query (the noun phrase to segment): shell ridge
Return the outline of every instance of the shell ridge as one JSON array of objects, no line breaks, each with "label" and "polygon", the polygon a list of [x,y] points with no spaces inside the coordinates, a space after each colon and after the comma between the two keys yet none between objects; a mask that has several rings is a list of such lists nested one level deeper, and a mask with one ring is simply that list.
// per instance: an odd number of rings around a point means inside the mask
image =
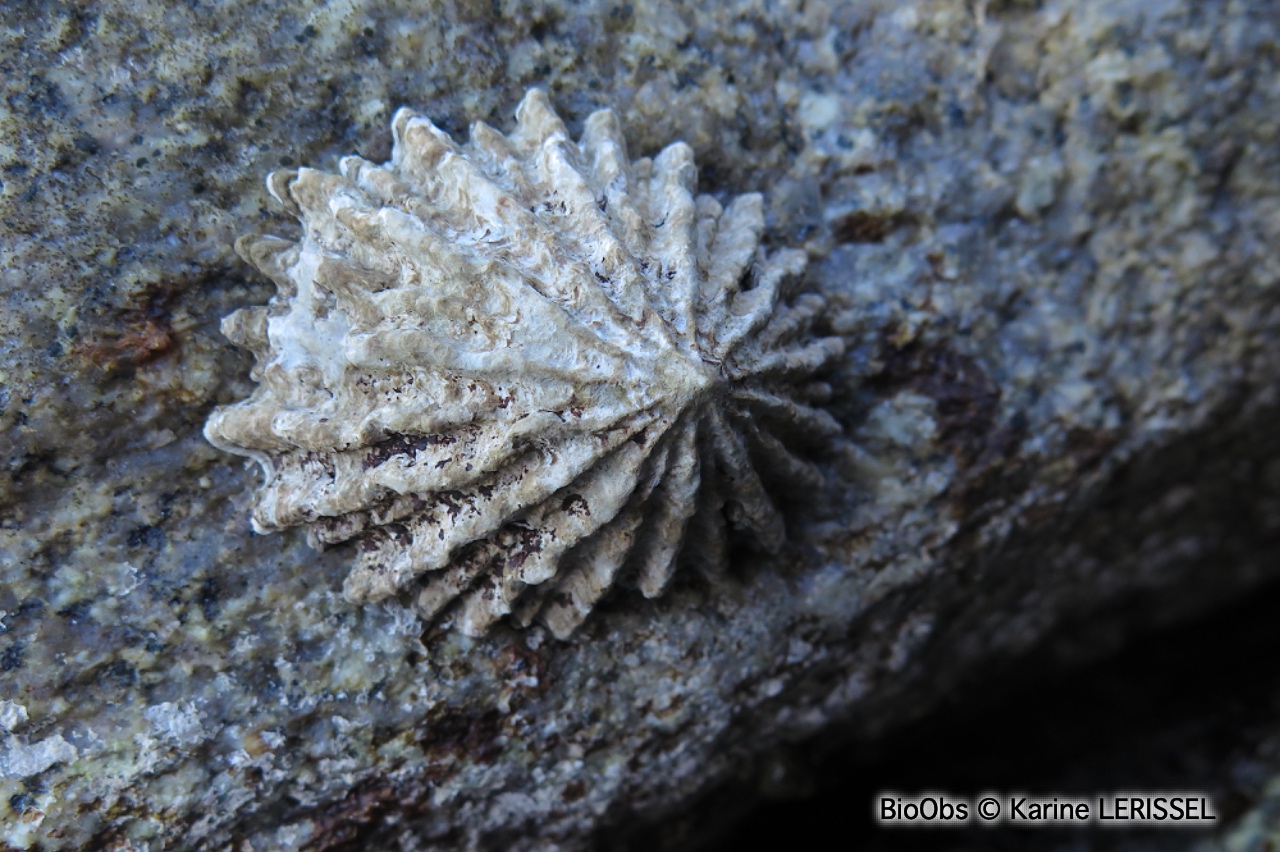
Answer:
[{"label": "shell ridge", "polygon": [[[556,605],[547,603],[549,599],[557,600],[565,593],[577,604],[584,598],[574,592],[572,578],[584,565],[603,570],[605,588],[601,588],[591,603],[610,586],[625,562],[631,557],[636,532],[655,496],[655,490],[667,469],[671,444],[668,431],[664,430],[662,435],[653,441],[653,450],[645,459],[632,491],[611,518],[572,544],[564,558],[569,570],[543,576],[536,587],[530,589],[512,610],[515,622],[527,627],[540,612]],[[563,639],[569,631],[552,626],[553,633]],[[576,619],[573,627],[582,619]],[[550,623],[544,615],[544,622]]]},{"label": "shell ridge", "polygon": [[265,182],[269,193],[282,207],[289,214],[298,220],[302,220],[302,212],[293,198],[289,190],[289,184],[297,175],[297,170],[277,170],[268,174]]},{"label": "shell ridge", "polygon": [[395,171],[411,178],[419,190],[429,197],[434,196],[433,188],[439,184],[435,172],[435,167],[446,154],[456,152],[457,147],[449,137],[428,119],[406,108],[400,108],[395,115],[392,124],[393,141],[391,162]]},{"label": "shell ridge", "polygon": [[285,300],[293,297],[296,290],[294,282],[286,272],[297,260],[300,249],[297,242],[272,236],[246,235],[235,240],[234,249],[238,255],[268,277],[277,287],[276,299]]},{"label": "shell ridge", "polygon": [[768,464],[758,466],[761,474],[797,492],[819,492],[826,487],[826,478],[817,464],[803,459],[787,447],[781,439],[760,429],[755,421],[739,412],[740,424],[747,441],[752,456],[768,460]]},{"label": "shell ridge", "polygon": [[[545,312],[539,317],[530,317],[519,338],[509,337],[498,344],[477,329],[474,342],[448,333],[457,328],[448,317],[434,318],[417,328],[389,327],[383,326],[346,335],[342,343],[343,356],[354,366],[377,370],[399,363],[422,361],[439,364],[443,369],[461,376],[498,382],[532,374],[560,381],[583,380],[606,382],[625,372],[630,358],[613,347],[601,345],[554,313]],[[529,357],[543,350],[547,339],[559,339],[563,345],[544,357]]]},{"label": "shell ridge", "polygon": [[590,164],[592,182],[599,187],[604,187],[620,176],[624,178],[629,166],[625,136],[620,119],[613,109],[601,109],[590,114],[585,121],[580,147]]},{"label": "shell ridge", "polygon": [[655,490],[655,509],[639,533],[629,572],[644,596],[654,599],[664,591],[672,577],[686,526],[696,511],[700,483],[700,457],[697,451],[698,418],[686,415],[671,436],[672,449],[660,482]]},{"label": "shell ridge", "polygon": [[514,568],[518,570],[518,579],[530,586],[542,584],[553,576],[559,556],[607,522],[631,496],[640,481],[640,474],[635,468],[639,451],[635,443],[625,442],[593,467],[586,470],[577,478],[520,515],[520,522],[537,534],[540,544],[536,551],[524,554]]},{"label": "shell ridge", "polygon": [[503,569],[501,582],[490,588],[480,588],[470,592],[465,607],[465,619],[472,629],[483,630],[499,618],[512,612],[518,596],[530,586],[538,586],[552,579],[567,553],[600,535],[620,516],[624,514],[641,485],[642,475],[638,463],[646,452],[629,440],[572,483],[556,493],[526,515],[523,520],[537,532],[537,550],[529,554],[520,553],[520,560],[508,559]]},{"label": "shell ridge", "polygon": [[[577,402],[577,393],[570,383],[543,382],[534,387],[474,379],[465,381],[454,373],[419,368],[411,370],[393,370],[359,375],[346,389],[346,399],[351,415],[342,432],[343,443],[360,451],[378,452],[376,445],[402,437],[419,438],[468,428],[502,430],[509,429],[533,411],[566,409]],[[413,404],[419,398],[430,400],[430,408]],[[480,413],[488,413],[484,423],[476,423]]]},{"label": "shell ridge", "polygon": [[[561,555],[597,535],[632,504],[638,492],[651,488],[654,470],[648,459],[643,466],[648,475],[641,475],[635,461],[645,450],[631,441],[624,442],[597,465],[507,524],[508,536],[499,530],[486,539],[491,552],[490,567],[502,577],[495,582],[457,588],[460,579],[451,574],[455,594],[464,595],[458,618],[465,633],[485,632],[492,623],[521,606],[527,609],[531,600],[540,601],[545,591],[541,585],[551,578]],[[426,596],[424,591],[418,598],[427,602],[433,613],[444,605],[438,592]]]},{"label": "shell ridge", "polygon": [[733,391],[732,398],[738,404],[744,418],[763,418],[787,429],[825,438],[836,438],[842,434],[843,428],[833,415],[826,411],[756,388],[744,387]]},{"label": "shell ridge", "polygon": [[267,333],[268,307],[246,307],[234,311],[223,319],[220,325],[220,332],[235,345],[247,349],[254,355],[256,364],[261,364],[269,355],[269,339]]},{"label": "shell ridge", "polygon": [[696,442],[701,463],[699,473],[700,478],[696,510],[688,523],[690,533],[686,550],[682,552],[704,576],[715,577],[724,574],[727,569],[726,523],[724,513],[725,497],[706,414],[698,419]]},{"label": "shell ridge", "polygon": [[343,312],[349,317],[354,327],[359,329],[372,327],[382,319],[383,314],[370,291],[377,286],[377,279],[367,272],[335,255],[326,253],[321,255],[315,271],[314,283],[317,288],[334,296]]},{"label": "shell ridge", "polygon": [[305,456],[301,458],[285,456],[277,465],[277,475],[288,478],[294,487],[286,491],[273,490],[271,517],[272,527],[279,528],[309,523],[323,517],[339,516],[364,509],[378,500],[384,489],[380,483],[352,475],[350,466],[342,456],[335,456],[329,466],[317,469]]},{"label": "shell ridge", "polygon": [[448,569],[420,577],[421,585],[414,599],[415,606],[422,617],[429,620],[434,618],[449,605],[455,602],[480,577],[497,569],[504,559],[503,551],[498,544],[485,538],[464,549],[460,555],[452,561]]},{"label": "shell ridge", "polygon": [[[626,332],[631,348],[641,350],[658,341],[661,331],[657,324],[647,322],[651,306],[647,299],[636,255],[636,248],[612,233],[611,219],[600,211],[596,194],[573,165],[570,150],[573,143],[567,139],[555,138],[542,145],[529,172],[530,179],[548,201],[541,217],[535,217],[531,227],[550,231],[545,241],[548,246],[560,243],[570,256],[584,295],[603,297],[603,304],[595,306],[586,319],[597,322],[607,316],[609,323]],[[574,233],[585,225],[589,231],[585,234]]]},{"label": "shell ridge", "polygon": [[468,489],[453,489],[433,495],[424,509],[405,523],[413,543],[402,551],[394,541],[389,548],[386,542],[363,552],[353,574],[362,572],[372,579],[385,572],[384,566],[401,551],[414,574],[437,570],[445,564],[456,549],[469,541],[487,536],[526,509],[541,502],[573,481],[603,453],[611,452],[654,421],[657,415],[643,411],[607,435],[575,435],[560,443],[553,452],[545,449],[520,456],[526,461],[503,468],[485,481]]},{"label": "shell ridge", "polygon": [[779,349],[791,346],[796,341],[810,337],[815,322],[827,309],[826,299],[814,293],[804,293],[790,305],[780,308],[774,315],[756,338],[757,346],[766,349]]},{"label": "shell ridge", "polygon": [[730,516],[736,528],[751,531],[760,545],[769,553],[778,553],[785,535],[782,518],[764,486],[755,467],[738,435],[728,427],[723,414],[718,411],[710,411],[707,416],[709,430],[717,455],[719,475],[730,485],[726,490],[733,496],[727,501]]},{"label": "shell ridge", "polygon": [[627,506],[610,522],[610,526],[583,544],[583,549],[570,553],[566,558],[567,566],[563,572],[564,576],[541,610],[541,619],[558,639],[566,639],[590,613],[594,606],[613,586],[619,575],[643,517],[643,503]]},{"label": "shell ridge", "polygon": [[571,141],[556,139],[542,146],[540,162],[545,190],[565,208],[563,213],[550,212],[550,218],[560,226],[561,234],[587,263],[591,274],[599,283],[600,289],[632,326],[642,323],[651,303],[643,286],[643,277],[638,274],[635,253],[613,234],[607,213],[600,209],[598,192],[572,163]]},{"label": "shell ridge", "polygon": [[696,257],[688,248],[696,243],[697,208],[694,192],[697,176],[691,148],[682,142],[664,148],[655,162],[655,172],[650,181],[649,195],[652,216],[655,220],[650,251],[658,261],[649,279],[650,289],[666,306],[664,316],[687,349],[693,350],[696,333],[695,304],[701,285]]},{"label": "shell ridge", "polygon": [[540,88],[531,88],[517,106],[516,111],[517,129],[511,140],[517,147],[529,152],[546,139],[555,135],[568,136],[568,131],[554,110],[545,91]]},{"label": "shell ridge", "polygon": [[699,302],[699,334],[706,339],[712,339],[716,321],[723,313],[725,304],[739,291],[742,279],[749,274],[756,259],[763,230],[763,204],[760,194],[753,193],[736,197],[719,219]]},{"label": "shell ridge", "polygon": [[[525,201],[508,195],[488,178],[479,167],[460,156],[450,158],[449,163],[477,183],[483,181],[490,189],[479,197],[483,204],[459,204],[470,213],[487,212],[487,217],[473,216],[473,222],[454,222],[459,233],[484,228],[507,235],[504,243],[490,245],[490,249],[519,272],[523,283],[544,299],[559,306],[584,325],[605,329],[610,342],[635,350],[650,342],[637,332],[636,321],[642,314],[644,305],[637,303],[632,306],[637,316],[630,316],[604,290],[582,285],[597,278],[590,268],[590,253],[582,250],[582,242],[575,236],[568,240],[564,230],[531,214]],[[557,139],[552,147],[558,150],[572,143]],[[549,250],[554,245],[561,248],[560,258]],[[537,189],[537,180],[529,180],[531,192]],[[537,177],[526,170],[527,179]],[[420,200],[415,207],[426,207]]]},{"label": "shell ridge", "polygon": [[304,167],[286,172],[287,179],[278,185],[284,188],[288,200],[280,202],[293,213],[310,233],[314,234],[332,220],[335,205],[341,201],[358,204],[366,200],[353,195],[360,191],[342,176],[329,174],[318,170]]},{"label": "shell ridge", "polygon": [[[717,357],[724,359],[747,338],[758,336],[762,329],[775,323],[771,322],[777,313],[794,315],[802,325],[808,311],[816,299],[819,312],[825,309],[825,300],[816,294],[804,294],[793,307],[779,306],[786,281],[803,276],[807,259],[801,252],[786,252],[767,258],[754,287],[750,290],[740,291],[733,297],[730,308],[715,331]],[[766,346],[773,346],[775,341],[771,340]]]},{"label": "shell ridge", "polygon": [[540,433],[554,434],[555,424],[552,417],[528,418],[520,424],[503,428],[507,424],[495,424],[489,428],[475,428],[459,438],[454,432],[402,440],[408,452],[390,455],[371,464],[370,454],[360,459],[350,458],[352,465],[358,464],[365,478],[398,493],[427,493],[454,488],[467,488],[512,462],[520,453],[519,444],[529,436]]},{"label": "shell ridge", "polygon": [[838,337],[824,337],[800,347],[762,353],[755,351],[743,357],[741,350],[726,362],[734,378],[759,378],[766,377],[782,380],[813,374],[844,354],[844,342]]}]

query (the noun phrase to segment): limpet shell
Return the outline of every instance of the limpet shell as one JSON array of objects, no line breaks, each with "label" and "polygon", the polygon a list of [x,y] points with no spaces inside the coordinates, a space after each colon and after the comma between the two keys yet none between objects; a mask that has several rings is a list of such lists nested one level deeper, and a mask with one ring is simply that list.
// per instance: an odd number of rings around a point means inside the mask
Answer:
[{"label": "limpet shell", "polygon": [[816,335],[826,308],[822,296],[798,291],[807,262],[802,250],[764,250],[762,197],[752,192],[722,204],[695,191],[697,170],[690,147],[677,141],[652,158],[628,159],[619,118],[609,109],[591,114],[576,144],[540,89],[520,103],[510,136],[478,121],[460,145],[429,121],[402,108],[393,119],[393,156],[385,165],[347,156],[336,175],[308,168],[271,173],[270,194],[303,224],[300,241],[246,235],[235,245],[240,255],[276,282],[278,292],[268,305],[235,311],[221,325],[226,336],[256,355],[254,394],[211,415],[204,432],[214,446],[255,459],[266,474],[251,519],[259,532],[304,525],[316,547],[354,540],[358,557],[343,589],[350,602],[410,599],[426,618],[450,617],[463,632],[479,635],[504,616],[522,627],[538,619],[560,638],[570,634],[611,587],[622,581],[652,598],[663,593],[679,560],[713,573],[725,569],[727,527],[747,532],[766,552],[781,547],[786,530],[772,493],[820,487],[823,476],[806,451],[841,437],[839,422],[818,406],[831,390],[813,375],[842,355],[841,339]]}]

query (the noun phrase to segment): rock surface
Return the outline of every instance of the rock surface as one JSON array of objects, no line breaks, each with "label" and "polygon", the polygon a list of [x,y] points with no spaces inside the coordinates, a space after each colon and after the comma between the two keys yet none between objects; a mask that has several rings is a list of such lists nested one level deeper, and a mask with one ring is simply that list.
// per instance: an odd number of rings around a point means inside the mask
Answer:
[{"label": "rock surface", "polygon": [[[1274,551],[1280,521],[1280,6],[1273,0],[1004,2],[554,3],[208,3],[29,4],[4,11],[0,55],[6,112],[0,116],[0,348],[0,611],[0,825],[10,848],[584,848],[601,828],[662,818],[780,744],[834,729],[872,735],[923,711],[969,674],[1025,652],[1063,623],[1105,612],[1118,633],[1201,610],[1280,573]],[[266,171],[302,163],[331,169],[344,154],[387,159],[389,114],[407,104],[459,137],[472,117],[508,130],[512,108],[529,85],[543,85],[575,134],[593,109],[615,107],[637,157],[683,138],[701,163],[700,190],[719,196],[764,191],[771,244],[807,248],[814,284],[855,317],[832,408],[863,452],[862,468],[793,530],[780,558],[741,552],[728,579],[678,583],[663,600],[616,595],[569,641],[500,629],[481,641],[430,630],[395,606],[354,608],[340,597],[349,553],[310,551],[301,535],[253,536],[247,516],[257,473],[205,443],[199,431],[210,409],[248,395],[248,361],[216,332],[220,317],[270,292],[230,251],[237,234],[290,228],[261,185]]]}]

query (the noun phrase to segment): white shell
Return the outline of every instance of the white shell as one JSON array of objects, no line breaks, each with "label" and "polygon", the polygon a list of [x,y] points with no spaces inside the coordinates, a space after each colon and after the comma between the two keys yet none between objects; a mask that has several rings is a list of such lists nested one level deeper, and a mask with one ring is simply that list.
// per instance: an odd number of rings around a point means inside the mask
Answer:
[{"label": "white shell", "polygon": [[259,532],[305,524],[317,547],[355,539],[359,556],[343,590],[353,603],[410,596],[427,618],[449,611],[462,631],[477,635],[508,613],[521,626],[538,618],[561,638],[571,633],[615,581],[626,580],[651,598],[666,588],[678,556],[711,572],[724,569],[726,525],[749,531],[764,550],[777,551],[784,526],[764,483],[812,488],[821,483],[819,469],[791,450],[840,436],[840,424],[814,405],[830,388],[810,376],[844,352],[838,337],[811,337],[825,300],[809,292],[783,303],[805,272],[804,252],[762,250],[762,198],[740,195],[726,207],[695,191],[696,171],[690,146],[675,142],[653,159],[628,160],[616,114],[606,109],[590,116],[576,145],[540,90],[531,90],[520,104],[511,137],[476,122],[467,145],[459,145],[430,122],[402,108],[393,119],[393,157],[384,166],[348,156],[337,175],[308,169],[270,174],[268,189],[305,227],[301,242],[252,235],[237,242],[238,253],[277,282],[278,294],[268,306],[242,309],[223,320],[223,333],[258,356],[252,397],[212,413],[204,433],[218,447],[255,458],[266,472],[252,518]]}]

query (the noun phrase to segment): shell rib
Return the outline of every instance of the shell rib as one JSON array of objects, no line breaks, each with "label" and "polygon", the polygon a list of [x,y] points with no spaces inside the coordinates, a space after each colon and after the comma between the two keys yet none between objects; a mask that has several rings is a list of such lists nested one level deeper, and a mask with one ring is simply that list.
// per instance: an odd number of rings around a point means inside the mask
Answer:
[{"label": "shell rib", "polygon": [[247,400],[214,411],[204,431],[214,446],[255,459],[266,473],[251,519],[259,532],[305,525],[316,547],[354,540],[359,555],[343,589],[353,603],[411,597],[425,618],[450,617],[466,633],[481,634],[504,615],[523,627],[538,619],[559,637],[567,637],[611,588],[622,581],[655,598],[667,587],[679,557],[713,574],[724,569],[726,527],[745,531],[765,550],[776,551],[785,537],[782,519],[767,487],[813,489],[822,476],[805,451],[840,437],[840,425],[818,407],[807,377],[843,354],[840,339],[813,335],[826,307],[820,295],[795,293],[806,267],[803,251],[764,251],[761,195],[740,195],[726,206],[697,194],[692,149],[677,141],[651,159],[628,160],[618,117],[607,109],[589,116],[580,142],[574,143],[542,91],[534,89],[518,105],[516,130],[508,136],[477,122],[464,146],[407,109],[395,114],[393,158],[386,165],[345,157],[337,175],[306,168],[270,174],[268,190],[304,227],[300,242],[249,235],[236,242],[239,254],[278,284],[270,305],[242,309],[223,320],[224,335],[255,354],[257,388]]}]

